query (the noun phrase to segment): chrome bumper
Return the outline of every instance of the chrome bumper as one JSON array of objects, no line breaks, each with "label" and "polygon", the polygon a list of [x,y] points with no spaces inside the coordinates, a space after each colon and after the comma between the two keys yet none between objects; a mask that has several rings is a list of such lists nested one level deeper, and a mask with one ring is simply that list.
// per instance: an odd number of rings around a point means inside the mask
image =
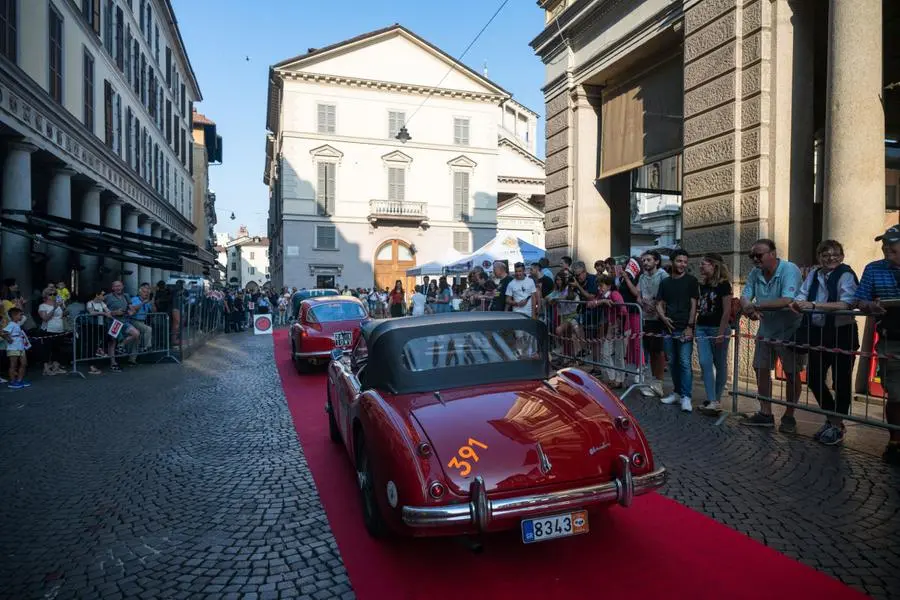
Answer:
[{"label": "chrome bumper", "polygon": [[294,357],[299,358],[331,358],[331,351],[329,350],[327,351],[303,352],[294,352]]},{"label": "chrome bumper", "polygon": [[402,520],[408,527],[421,528],[476,525],[479,531],[486,531],[494,520],[516,518],[527,518],[556,511],[563,511],[614,501],[627,508],[636,495],[641,495],[657,489],[665,483],[667,476],[665,468],[661,467],[646,475],[632,476],[630,458],[620,454],[621,475],[608,483],[548,493],[493,500],[487,498],[482,477],[476,477],[470,486],[470,502],[444,506],[428,507],[403,506],[402,511]]}]

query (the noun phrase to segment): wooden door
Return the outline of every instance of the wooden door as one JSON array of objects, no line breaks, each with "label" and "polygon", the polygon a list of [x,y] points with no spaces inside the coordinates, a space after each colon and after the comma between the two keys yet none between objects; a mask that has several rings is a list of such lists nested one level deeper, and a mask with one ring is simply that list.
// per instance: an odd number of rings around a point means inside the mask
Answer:
[{"label": "wooden door", "polygon": [[407,244],[399,240],[394,239],[386,242],[379,247],[375,254],[374,284],[380,289],[392,290],[397,280],[402,280],[408,298],[416,278],[406,276],[406,270],[416,266],[416,260]]}]

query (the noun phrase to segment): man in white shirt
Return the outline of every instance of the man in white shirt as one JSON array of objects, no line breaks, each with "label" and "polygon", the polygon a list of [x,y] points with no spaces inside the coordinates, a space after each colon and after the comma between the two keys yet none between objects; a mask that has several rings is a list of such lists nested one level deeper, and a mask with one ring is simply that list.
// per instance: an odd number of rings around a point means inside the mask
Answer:
[{"label": "man in white shirt", "polygon": [[515,264],[515,279],[508,284],[506,292],[507,300],[507,304],[512,307],[512,311],[527,315],[532,318],[537,318],[537,312],[540,300],[537,294],[537,289],[534,280],[526,276],[524,264],[520,262]]},{"label": "man in white shirt", "polygon": [[426,295],[422,293],[423,286],[416,286],[411,300],[412,304],[412,316],[423,316],[425,313],[425,309],[427,301]]}]

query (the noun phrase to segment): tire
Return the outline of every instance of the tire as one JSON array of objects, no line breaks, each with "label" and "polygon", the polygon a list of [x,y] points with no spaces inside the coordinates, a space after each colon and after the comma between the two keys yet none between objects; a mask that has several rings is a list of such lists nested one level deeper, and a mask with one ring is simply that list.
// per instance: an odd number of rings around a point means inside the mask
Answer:
[{"label": "tire", "polygon": [[369,535],[376,539],[384,538],[387,533],[387,527],[382,515],[375,496],[374,481],[375,481],[371,461],[366,449],[364,436],[360,434],[357,439],[356,450],[357,461],[356,462],[358,486],[360,490],[360,497],[364,523]]},{"label": "tire", "polygon": [[329,435],[332,442],[339,443],[342,441],[341,434],[335,419],[333,405],[331,399],[330,387],[328,387],[327,398],[327,407],[326,411],[328,415]]}]

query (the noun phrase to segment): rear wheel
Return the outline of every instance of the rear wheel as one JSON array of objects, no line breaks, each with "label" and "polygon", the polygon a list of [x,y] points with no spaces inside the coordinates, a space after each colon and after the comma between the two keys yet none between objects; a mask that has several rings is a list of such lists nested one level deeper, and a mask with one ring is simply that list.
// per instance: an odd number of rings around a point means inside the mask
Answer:
[{"label": "rear wheel", "polygon": [[386,524],[380,512],[375,493],[375,481],[371,461],[366,449],[364,437],[360,434],[357,438],[356,451],[357,459],[356,464],[357,474],[363,513],[364,524],[369,534],[374,538],[381,538],[385,536],[387,531]]}]

